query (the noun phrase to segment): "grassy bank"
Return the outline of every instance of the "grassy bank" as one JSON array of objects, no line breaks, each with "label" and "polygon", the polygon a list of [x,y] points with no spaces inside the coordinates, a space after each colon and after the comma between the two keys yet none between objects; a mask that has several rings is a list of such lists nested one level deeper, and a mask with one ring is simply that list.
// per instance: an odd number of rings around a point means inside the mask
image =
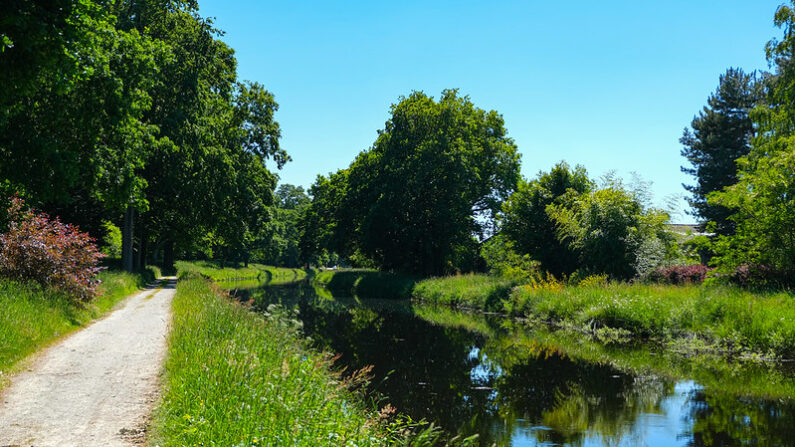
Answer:
[{"label": "grassy bank", "polygon": [[415,285],[418,281],[417,277],[405,274],[385,272],[370,270],[327,270],[317,273],[313,279],[314,283],[336,293],[346,295],[365,296],[371,298],[398,299],[406,299],[410,298]]},{"label": "grassy bank", "polygon": [[503,312],[504,303],[508,298],[515,283],[509,280],[503,279],[488,275],[478,274],[468,274],[441,278],[432,278],[421,281],[416,284],[411,295],[414,300],[455,307],[476,309],[488,311]]},{"label": "grassy bank", "polygon": [[180,274],[197,274],[215,281],[236,280],[247,280],[254,279],[262,281],[296,281],[307,277],[307,272],[301,269],[293,268],[284,268],[251,263],[248,267],[222,267],[218,263],[210,261],[176,261],[175,266]]},{"label": "grassy bank", "polygon": [[731,286],[682,286],[615,283],[584,286],[567,286],[557,283],[550,285],[512,287],[509,281],[483,275],[465,275],[424,280],[415,285],[412,298],[417,301],[483,310],[505,312],[513,316],[549,322],[609,339],[622,338],[650,338],[676,342],[678,346],[686,350],[722,351],[776,357],[795,358],[795,296],[785,292],[755,293]]},{"label": "grassy bank", "polygon": [[312,351],[300,335],[295,323],[283,317],[262,317],[223,297],[204,279],[191,275],[181,275],[173,305],[174,322],[170,337],[163,400],[154,417],[149,443],[162,446],[213,445],[243,446],[272,445],[297,446],[384,445],[384,434],[365,409],[335,378],[329,367],[328,357]]},{"label": "grassy bank", "polygon": [[672,286],[629,284],[612,284],[592,287],[568,287],[557,290],[539,290],[524,286],[515,288],[506,304],[506,309],[513,315],[567,323],[589,330],[616,329],[635,336],[663,338],[669,340],[696,337],[706,342],[714,344],[713,348],[737,352],[748,351],[765,355],[795,357],[795,297],[789,293],[752,293],[735,287],[701,286]]},{"label": "grassy bank", "polygon": [[115,271],[107,271],[100,273],[99,277],[102,281],[99,295],[92,303],[82,304],[75,302],[59,292],[47,289],[35,283],[21,283],[13,281],[0,280],[0,355],[0,371],[9,372],[20,360],[105,313],[122,299],[154,279],[155,273],[152,269],[143,274],[137,275]]}]

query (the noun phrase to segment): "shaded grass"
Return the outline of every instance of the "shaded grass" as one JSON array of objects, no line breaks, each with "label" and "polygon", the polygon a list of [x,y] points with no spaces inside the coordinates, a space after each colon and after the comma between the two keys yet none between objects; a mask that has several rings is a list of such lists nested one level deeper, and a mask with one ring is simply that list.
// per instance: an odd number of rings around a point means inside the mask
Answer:
[{"label": "shaded grass", "polygon": [[162,446],[207,445],[251,446],[258,445],[309,446],[384,445],[384,438],[363,407],[336,379],[329,367],[329,358],[311,350],[298,331],[297,324],[282,316],[264,317],[220,296],[206,280],[190,275],[181,275],[173,305],[173,328],[170,334],[164,393],[161,405],[155,414],[149,443]]},{"label": "shaded grass", "polygon": [[330,271],[318,272],[313,279],[314,283],[336,293],[371,298],[396,299],[406,299],[410,298],[415,285],[419,279],[412,275],[371,270],[342,270]]},{"label": "shaded grass", "polygon": [[413,290],[412,299],[419,301],[447,305],[453,307],[469,308],[482,310],[499,312],[503,310],[504,301],[508,299],[512,287],[516,284],[512,281],[489,275],[479,274],[468,274],[439,278],[431,278],[418,282]]},{"label": "shaded grass", "polygon": [[99,296],[89,303],[77,303],[60,292],[45,288],[35,283],[22,283],[14,281],[0,280],[0,356],[0,371],[9,372],[19,361],[63,336],[68,334],[107,312],[121,300],[145,285],[155,276],[154,270],[150,270],[139,275],[116,271],[105,271],[98,274],[103,283],[99,286]]},{"label": "shaded grass", "polygon": [[622,330],[632,336],[661,338],[666,340],[687,338],[695,336],[716,344],[718,349],[734,352],[751,352],[764,355],[795,357],[795,299],[789,292],[753,293],[729,286],[677,286],[626,284],[611,284],[591,287],[568,287],[557,290],[541,290],[525,286],[515,288],[505,306],[511,315],[568,323],[594,332],[606,328]]}]

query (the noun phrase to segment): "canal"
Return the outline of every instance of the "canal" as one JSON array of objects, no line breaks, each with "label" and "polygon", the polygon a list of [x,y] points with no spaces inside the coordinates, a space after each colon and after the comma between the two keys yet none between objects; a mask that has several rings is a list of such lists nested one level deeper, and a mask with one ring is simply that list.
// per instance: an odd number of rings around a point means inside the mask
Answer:
[{"label": "canal", "polygon": [[388,405],[416,420],[430,420],[452,435],[479,435],[480,446],[769,446],[795,445],[795,372],[790,366],[748,361],[734,362],[712,356],[685,356],[670,347],[647,344],[634,345],[600,342],[574,332],[507,320],[500,317],[375,298],[335,296],[304,281],[284,284],[224,284],[239,300],[250,303],[253,311],[270,312],[276,304],[301,323],[304,333],[316,347],[339,355],[335,365],[347,373],[371,367],[367,395],[381,407]]}]

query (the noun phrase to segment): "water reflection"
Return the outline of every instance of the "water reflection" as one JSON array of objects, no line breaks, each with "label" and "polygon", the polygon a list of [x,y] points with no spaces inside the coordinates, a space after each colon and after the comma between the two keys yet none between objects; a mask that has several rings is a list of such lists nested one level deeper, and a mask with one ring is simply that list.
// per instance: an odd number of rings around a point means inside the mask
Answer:
[{"label": "water reflection", "polygon": [[[253,288],[241,287],[234,293],[260,311],[275,303],[296,310],[306,333],[320,348],[341,354],[339,363],[350,371],[373,365],[371,391],[414,419],[426,418],[452,433],[480,434],[480,445],[517,446],[567,445],[574,446],[670,446],[795,445],[795,407],[790,399],[795,395],[793,373],[785,370],[771,370],[765,366],[738,366],[712,360],[684,361],[650,346],[624,347],[605,346],[573,335],[553,332],[544,327],[524,328],[498,318],[459,313],[443,308],[416,306],[402,302],[332,297],[328,291],[304,283]],[[752,391],[738,398],[737,390]]]}]

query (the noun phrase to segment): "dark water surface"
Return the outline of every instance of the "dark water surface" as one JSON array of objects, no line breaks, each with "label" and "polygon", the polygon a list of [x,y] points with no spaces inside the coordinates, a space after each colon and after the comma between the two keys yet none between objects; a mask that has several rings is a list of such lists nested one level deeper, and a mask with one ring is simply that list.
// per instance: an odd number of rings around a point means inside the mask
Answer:
[{"label": "dark water surface", "polygon": [[233,289],[233,293],[263,312],[273,303],[296,311],[305,333],[319,348],[341,354],[338,364],[350,371],[373,365],[371,393],[414,419],[433,421],[451,434],[479,434],[481,446],[795,446],[795,372],[790,368],[748,363],[730,363],[716,358],[684,358],[654,346],[613,346],[601,344],[575,334],[551,331],[545,327],[526,327],[498,317],[462,313],[443,308],[412,305],[406,302],[332,297],[328,291],[303,283]]}]

